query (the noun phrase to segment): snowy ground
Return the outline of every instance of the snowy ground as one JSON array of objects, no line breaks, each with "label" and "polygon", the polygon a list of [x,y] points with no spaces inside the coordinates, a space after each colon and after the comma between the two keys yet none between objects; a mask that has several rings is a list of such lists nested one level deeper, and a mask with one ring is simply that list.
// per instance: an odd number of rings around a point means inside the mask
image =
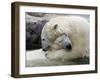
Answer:
[{"label": "snowy ground", "polygon": [[27,51],[26,54],[26,67],[30,67],[43,66],[51,66],[64,65],[69,65],[82,64],[89,64],[89,58],[84,58],[82,59],[78,58],[80,59],[76,59],[72,61],[67,61],[63,62],[55,60],[50,60],[47,58],[45,56],[46,53],[41,50],[43,49],[39,49],[37,50]]},{"label": "snowy ground", "polygon": [[58,61],[52,60],[47,59],[45,56],[46,53],[41,50],[43,49],[39,49],[37,50],[27,51],[26,54],[26,67],[30,67],[39,66],[50,66],[57,65],[61,65],[62,63]]}]

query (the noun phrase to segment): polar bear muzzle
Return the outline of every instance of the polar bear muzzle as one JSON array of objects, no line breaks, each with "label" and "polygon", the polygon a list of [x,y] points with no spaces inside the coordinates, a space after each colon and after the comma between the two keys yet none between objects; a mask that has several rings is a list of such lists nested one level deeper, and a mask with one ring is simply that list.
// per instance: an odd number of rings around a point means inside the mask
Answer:
[{"label": "polar bear muzzle", "polygon": [[66,47],[66,48],[68,51],[72,50],[72,45],[71,44],[67,44]]},{"label": "polar bear muzzle", "polygon": [[67,51],[71,51],[72,49],[72,44],[70,38],[66,35],[62,35],[58,37],[55,42],[57,45],[62,46],[62,48],[66,49]]}]

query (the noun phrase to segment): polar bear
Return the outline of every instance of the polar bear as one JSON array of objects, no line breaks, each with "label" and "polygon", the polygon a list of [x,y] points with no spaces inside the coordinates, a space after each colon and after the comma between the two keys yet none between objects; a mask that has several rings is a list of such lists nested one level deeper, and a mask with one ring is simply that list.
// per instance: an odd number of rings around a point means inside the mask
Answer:
[{"label": "polar bear", "polygon": [[85,18],[78,16],[67,16],[69,17],[63,16],[59,16],[54,18],[52,18],[49,22],[48,21],[45,25],[42,31],[41,37],[42,41],[42,47],[43,51],[47,51],[47,55],[46,53],[47,58],[52,59],[70,60],[73,59],[82,57],[87,56],[89,56],[89,23]]}]

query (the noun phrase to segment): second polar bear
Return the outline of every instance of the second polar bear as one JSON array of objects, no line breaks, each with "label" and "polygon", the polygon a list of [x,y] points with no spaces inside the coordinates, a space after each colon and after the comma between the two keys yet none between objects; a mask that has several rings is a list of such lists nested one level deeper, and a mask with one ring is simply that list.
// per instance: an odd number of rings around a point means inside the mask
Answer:
[{"label": "second polar bear", "polygon": [[[84,55],[89,55],[89,22],[87,20],[82,17],[76,16],[68,16],[70,17],[62,16],[58,16],[60,17],[56,17],[52,19],[48,22],[47,22],[42,31],[41,37],[42,41],[42,47],[43,51],[47,51],[47,57],[50,59],[62,59],[62,60],[66,59],[68,60],[77,58],[82,57],[86,56]],[[60,42],[62,43],[64,44],[60,44]]]}]

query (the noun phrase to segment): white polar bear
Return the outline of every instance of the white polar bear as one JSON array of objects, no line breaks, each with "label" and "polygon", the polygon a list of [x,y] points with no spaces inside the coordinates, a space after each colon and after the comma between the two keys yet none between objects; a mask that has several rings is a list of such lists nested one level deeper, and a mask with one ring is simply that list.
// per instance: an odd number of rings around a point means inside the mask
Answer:
[{"label": "white polar bear", "polygon": [[47,55],[46,56],[50,59],[54,59],[69,60],[81,57],[88,56],[89,56],[89,24],[87,20],[82,17],[76,16],[68,16],[70,17],[62,16],[58,16],[60,17],[56,17],[52,19],[48,22],[47,22],[42,31],[41,37],[42,41],[42,47],[43,51],[47,51]]}]

